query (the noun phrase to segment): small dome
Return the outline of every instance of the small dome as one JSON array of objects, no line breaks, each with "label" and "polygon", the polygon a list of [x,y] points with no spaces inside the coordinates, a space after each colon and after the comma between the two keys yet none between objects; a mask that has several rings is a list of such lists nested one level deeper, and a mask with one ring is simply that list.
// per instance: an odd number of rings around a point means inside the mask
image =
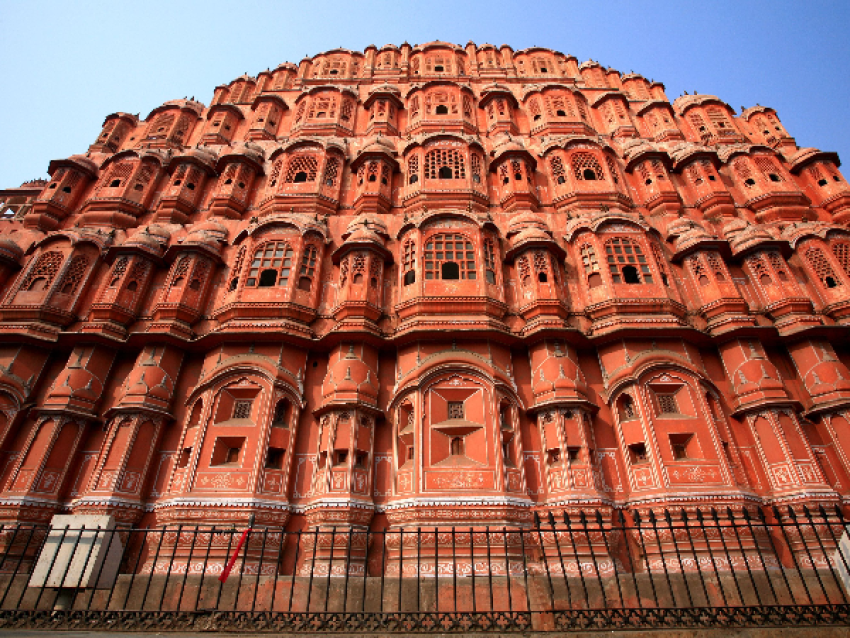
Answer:
[{"label": "small dome", "polygon": [[544,219],[535,213],[530,211],[525,211],[511,218],[508,225],[507,236],[510,237],[515,234],[519,233],[524,230],[532,228],[537,229],[546,235],[550,230]]},{"label": "small dome", "polygon": [[586,382],[581,371],[574,361],[563,351],[557,345],[551,348],[547,345],[545,349],[535,351],[532,355],[532,377],[531,384],[536,404],[557,400],[586,400],[588,389]]},{"label": "small dome", "polygon": [[351,353],[340,359],[329,368],[322,386],[322,394],[325,401],[364,401],[372,405],[377,401],[378,391],[376,383],[376,376],[365,362],[357,358]]},{"label": "small dome", "polygon": [[6,237],[0,239],[0,257],[17,262],[20,260],[24,253],[24,252],[17,243],[10,238]]}]

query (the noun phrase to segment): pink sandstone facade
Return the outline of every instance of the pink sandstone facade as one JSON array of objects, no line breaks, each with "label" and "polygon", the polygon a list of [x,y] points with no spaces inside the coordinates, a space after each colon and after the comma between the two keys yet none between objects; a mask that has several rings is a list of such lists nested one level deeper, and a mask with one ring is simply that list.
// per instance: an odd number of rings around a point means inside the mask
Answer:
[{"label": "pink sandstone facade", "polygon": [[47,523],[55,513],[112,514],[123,526],[244,525],[253,515],[258,525],[305,529],[381,529],[403,526],[530,525],[534,515],[691,507],[719,504],[736,512],[784,502],[846,507],[850,502],[850,190],[834,153],[799,147],[771,108],[756,106],[738,113],[715,95],[685,95],[670,103],[662,85],[551,50],[433,43],[357,51],[337,49],[216,87],[210,106],[188,99],[166,102],[143,119],[126,113],[110,114],[86,153],[50,162],[49,178],[0,193],[0,419],[0,521]]}]

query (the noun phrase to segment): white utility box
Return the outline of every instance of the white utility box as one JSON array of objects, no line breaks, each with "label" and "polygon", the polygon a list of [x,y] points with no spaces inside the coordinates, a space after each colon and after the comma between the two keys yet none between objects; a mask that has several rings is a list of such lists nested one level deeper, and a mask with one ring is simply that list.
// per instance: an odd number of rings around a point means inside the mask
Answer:
[{"label": "white utility box", "polygon": [[50,531],[39,555],[29,582],[29,587],[80,588],[107,588],[112,587],[117,577],[123,552],[122,544],[117,531],[114,519],[110,516],[68,515],[56,515],[52,518]]}]

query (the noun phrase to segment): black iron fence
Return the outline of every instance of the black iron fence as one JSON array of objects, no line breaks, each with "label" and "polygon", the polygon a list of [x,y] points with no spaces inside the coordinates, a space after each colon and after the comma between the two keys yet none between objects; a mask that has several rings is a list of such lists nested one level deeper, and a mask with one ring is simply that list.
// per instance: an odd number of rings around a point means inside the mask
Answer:
[{"label": "black iron fence", "polygon": [[693,510],[647,514],[617,512],[606,518],[599,512],[537,517],[532,527],[448,526],[377,530],[326,527],[296,531],[258,527],[243,529],[181,524],[160,529],[47,528],[24,523],[0,528],[0,628],[209,630],[232,631],[371,631],[375,632],[560,631],[613,628],[812,625],[847,624],[850,619],[850,545],[840,543],[850,523],[839,510],[800,508],[769,511]]}]

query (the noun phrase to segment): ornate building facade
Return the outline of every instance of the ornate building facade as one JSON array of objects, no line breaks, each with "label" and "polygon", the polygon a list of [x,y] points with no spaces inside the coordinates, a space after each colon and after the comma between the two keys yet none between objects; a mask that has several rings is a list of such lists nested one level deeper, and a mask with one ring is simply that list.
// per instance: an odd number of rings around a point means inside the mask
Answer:
[{"label": "ornate building facade", "polygon": [[757,106],[737,112],[715,95],[685,95],[670,103],[661,84],[553,51],[431,42],[353,51],[337,49],[216,87],[210,106],[188,99],[166,102],[143,119],[123,112],[108,115],[87,152],[49,163],[49,178],[0,193],[0,521],[48,522],[55,513],[110,514],[125,526],[256,523],[290,528],[389,528],[406,525],[530,525],[534,514],[721,505],[737,511],[786,502],[845,507],[850,497],[850,190],[834,153],[799,147],[771,108]]}]

